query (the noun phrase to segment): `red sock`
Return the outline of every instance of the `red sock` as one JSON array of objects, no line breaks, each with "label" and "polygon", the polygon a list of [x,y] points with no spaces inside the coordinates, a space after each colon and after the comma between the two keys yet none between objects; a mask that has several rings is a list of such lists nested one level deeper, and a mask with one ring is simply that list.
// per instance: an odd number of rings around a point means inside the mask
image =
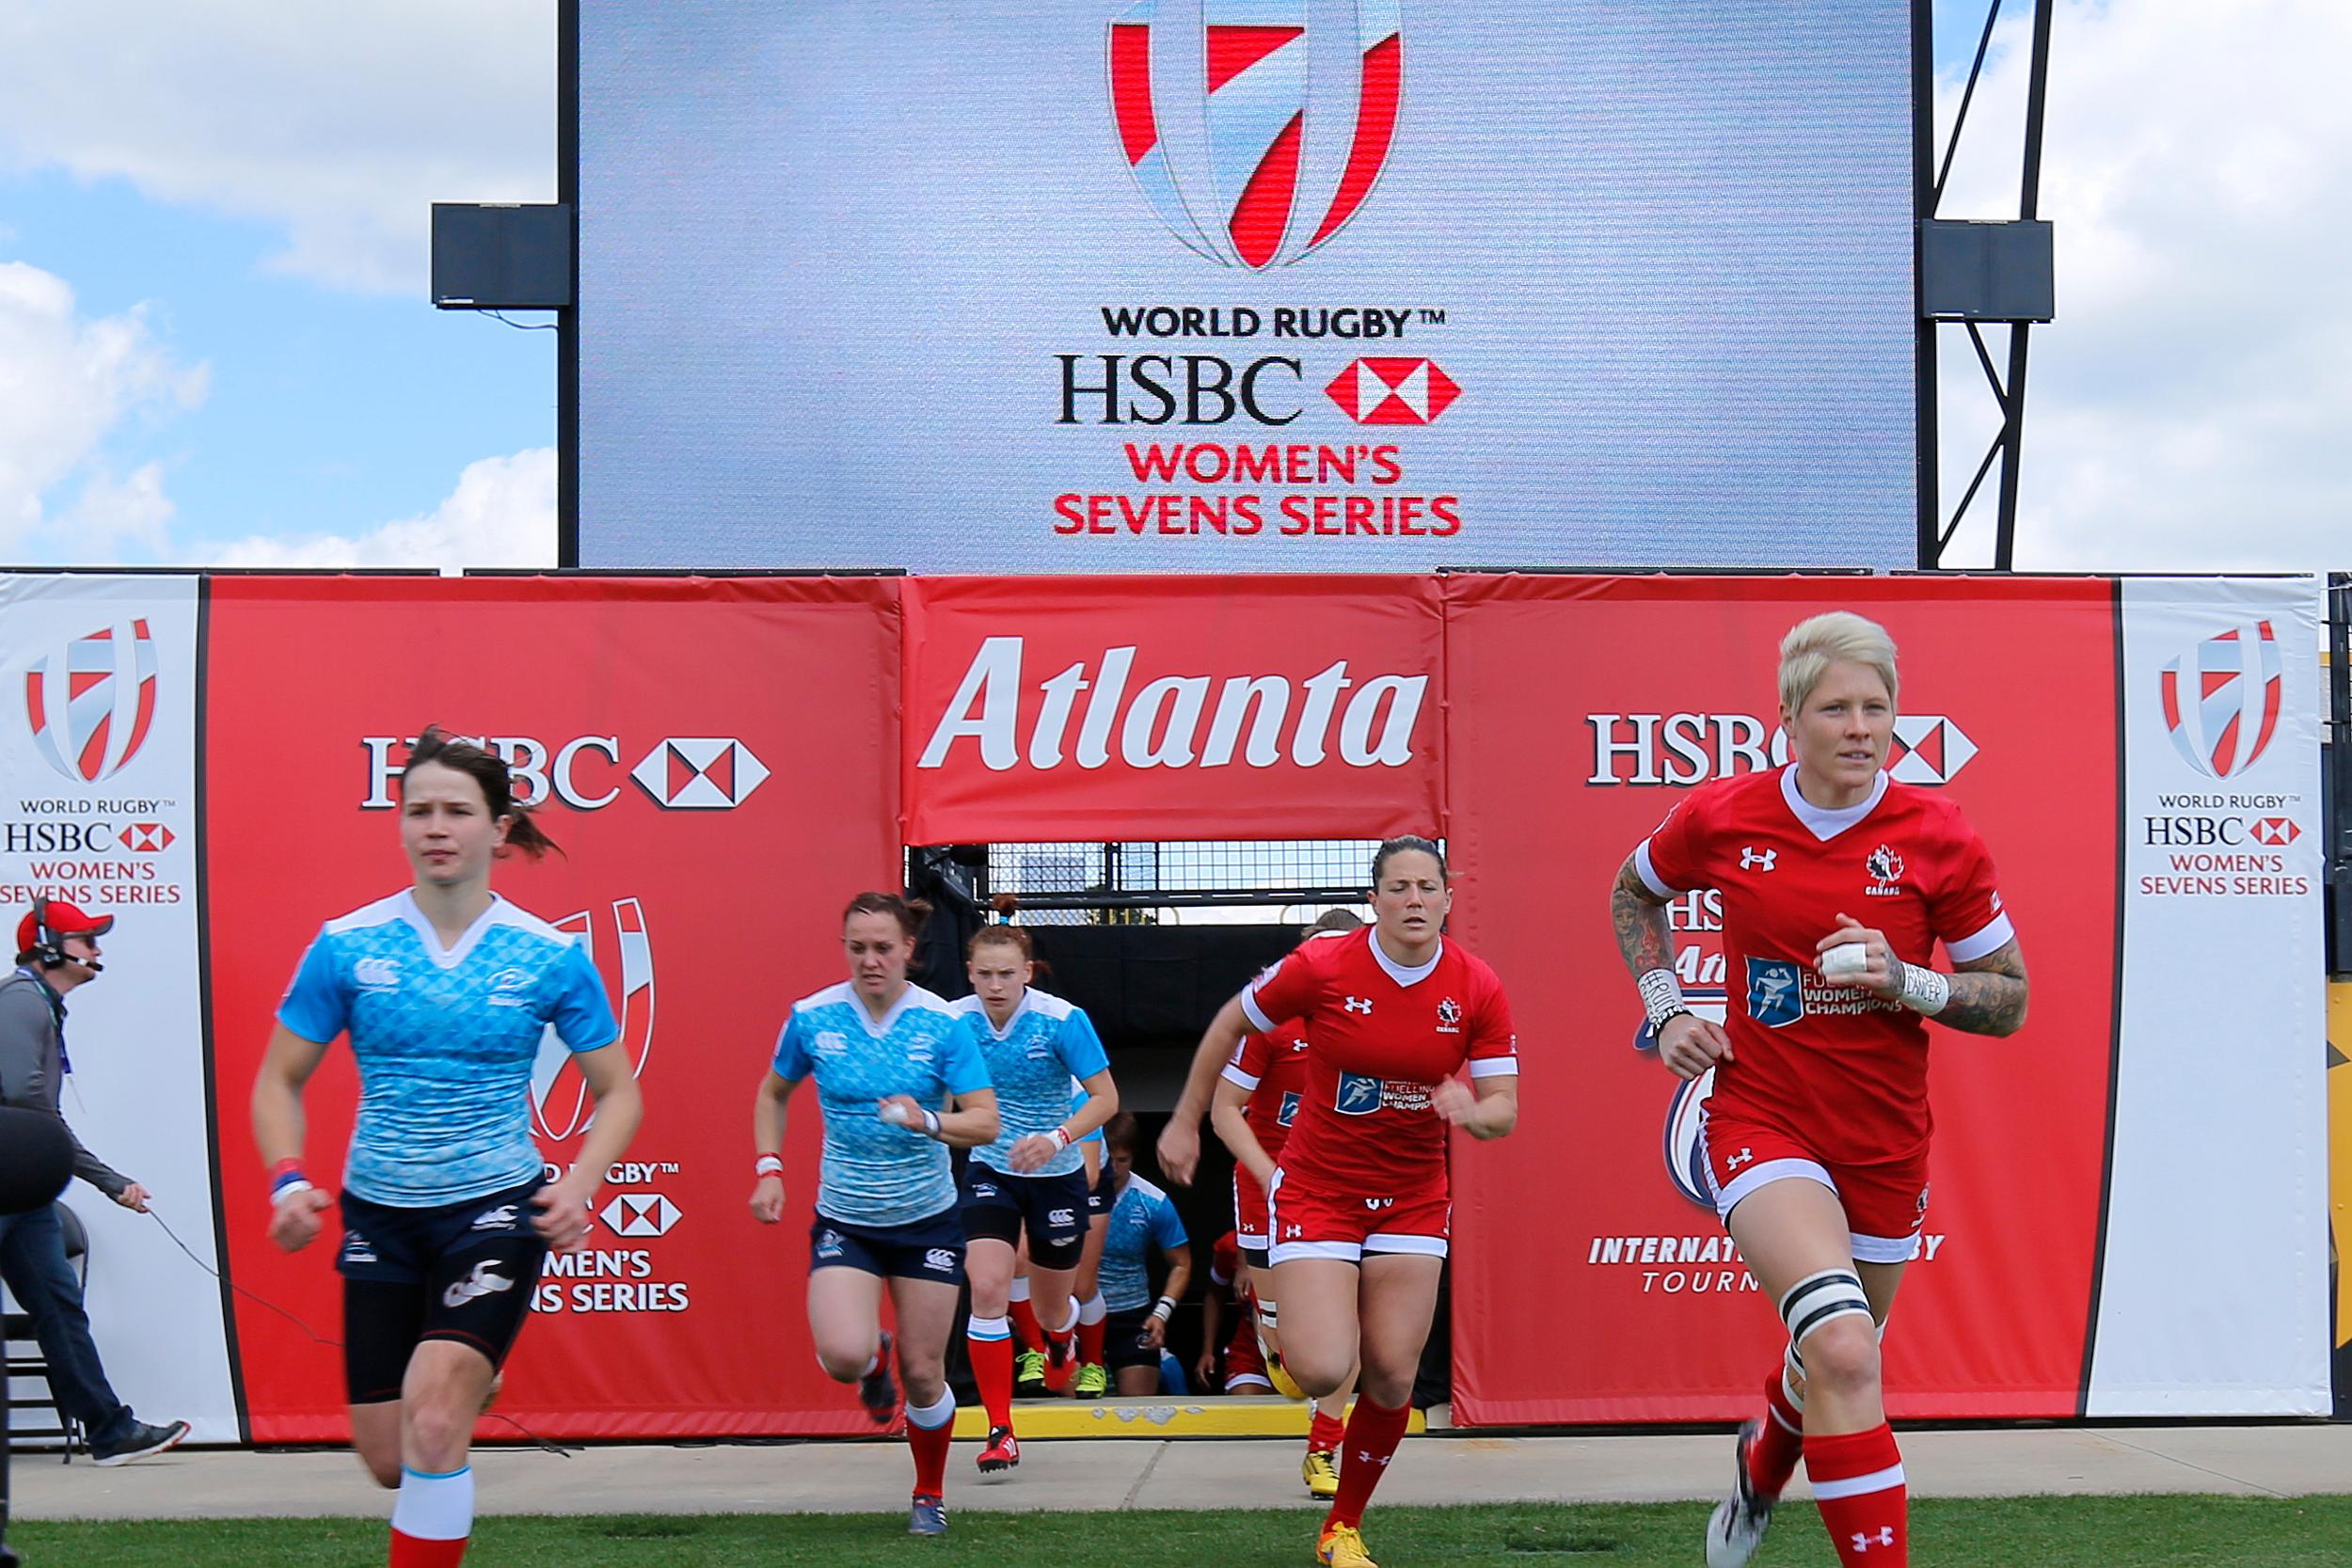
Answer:
[{"label": "red sock", "polygon": [[1768,1379],[1765,1389],[1768,1409],[1756,1441],[1750,1447],[1748,1460],[1750,1484],[1761,1497],[1777,1497],[1791,1478],[1804,1450],[1804,1416],[1788,1396],[1783,1370],[1776,1369]]},{"label": "red sock", "polygon": [[1023,1342],[1023,1348],[1041,1350],[1045,1342],[1045,1336],[1030,1300],[1025,1297],[1009,1303],[1009,1315]]},{"label": "red sock", "polygon": [[[992,1337],[972,1334],[967,1337],[967,1350],[974,1379],[992,1426],[1010,1426],[1014,1355],[1011,1339],[1001,1332]],[[1001,1331],[1003,1324],[1000,1319],[996,1325]]]},{"label": "red sock", "polygon": [[1883,1423],[1867,1432],[1823,1436],[1807,1434],[1804,1455],[1811,1489],[1843,1568],[1907,1568],[1907,1490],[1898,1448],[1890,1427]]},{"label": "red sock", "polygon": [[1343,1430],[1339,1488],[1324,1528],[1339,1526],[1359,1527],[1370,1497],[1383,1476],[1409,1422],[1410,1403],[1392,1408],[1382,1407],[1359,1393]]},{"label": "red sock", "polygon": [[1310,1451],[1329,1453],[1336,1451],[1343,1438],[1345,1425],[1341,1418],[1327,1416],[1317,1405],[1313,1410],[1307,1445]]},{"label": "red sock", "polygon": [[1081,1363],[1087,1365],[1103,1365],[1106,1324],[1106,1317],[1090,1323],[1081,1321],[1077,1328],[1078,1354]]},{"label": "red sock", "polygon": [[952,1412],[949,1418],[937,1427],[926,1428],[908,1420],[906,1431],[914,1468],[914,1494],[944,1497],[944,1479],[953,1435]]},{"label": "red sock", "polygon": [[470,1539],[466,1537],[450,1540],[437,1540],[414,1537],[395,1528],[390,1533],[389,1568],[459,1568]]}]

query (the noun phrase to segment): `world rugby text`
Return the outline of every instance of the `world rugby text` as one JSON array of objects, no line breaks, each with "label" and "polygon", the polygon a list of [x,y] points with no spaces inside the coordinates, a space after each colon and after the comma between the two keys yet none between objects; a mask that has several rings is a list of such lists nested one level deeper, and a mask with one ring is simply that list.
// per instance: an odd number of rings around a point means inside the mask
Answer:
[{"label": "world rugby text", "polygon": [[1064,494],[1056,499],[1054,531],[1060,535],[1153,536],[1293,536],[1452,537],[1462,530],[1457,496],[1339,491],[1324,486],[1397,486],[1406,475],[1396,445],[1287,443],[1126,443],[1123,449],[1134,478],[1143,484],[1279,485],[1286,489],[1203,493],[1186,490],[1131,493]]}]

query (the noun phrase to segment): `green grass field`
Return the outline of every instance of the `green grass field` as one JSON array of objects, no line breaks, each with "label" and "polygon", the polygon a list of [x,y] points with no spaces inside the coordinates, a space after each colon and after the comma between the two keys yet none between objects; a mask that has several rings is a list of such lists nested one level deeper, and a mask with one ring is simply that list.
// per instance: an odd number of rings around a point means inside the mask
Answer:
[{"label": "green grass field", "polygon": [[[1310,1511],[1027,1514],[960,1513],[946,1541],[912,1540],[903,1534],[903,1515],[743,1515],[485,1519],[468,1558],[469,1568],[603,1568],[606,1564],[648,1568],[898,1568],[931,1561],[999,1568],[1307,1568],[1316,1516]],[[2211,1497],[2067,1497],[1928,1501],[1914,1504],[1914,1562],[1921,1568],[2342,1568],[2352,1563],[2352,1496],[2276,1500]],[[1367,1541],[1385,1568],[1529,1567],[1536,1559],[1629,1568],[1694,1568],[1706,1504],[1600,1506],[1521,1505],[1376,1509],[1367,1522]],[[19,1523],[9,1536],[29,1568],[380,1568],[386,1546],[382,1521],[253,1521],[97,1524]],[[1814,1508],[1796,1503],[1782,1512],[1756,1568],[1828,1568],[1835,1560]]]}]

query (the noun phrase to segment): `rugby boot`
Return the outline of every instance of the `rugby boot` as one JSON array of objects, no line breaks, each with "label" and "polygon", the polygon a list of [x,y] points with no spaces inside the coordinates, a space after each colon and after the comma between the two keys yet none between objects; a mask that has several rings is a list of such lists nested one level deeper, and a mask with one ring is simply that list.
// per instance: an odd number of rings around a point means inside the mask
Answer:
[{"label": "rugby boot", "polygon": [[1327,1526],[1321,1531],[1314,1560],[1325,1568],[1377,1568],[1377,1564],[1369,1555],[1359,1528],[1348,1526]]},{"label": "rugby boot", "polygon": [[1015,1358],[1014,1394],[1016,1398],[1030,1399],[1044,1397],[1047,1391],[1044,1354],[1037,1351],[1024,1349]]},{"label": "rugby boot", "polygon": [[1707,1568],[1743,1568],[1757,1551],[1766,1533],[1777,1499],[1757,1495],[1750,1478],[1749,1453],[1760,1431],[1760,1421],[1751,1419],[1741,1425],[1736,1445],[1735,1483],[1732,1495],[1715,1507],[1708,1525],[1705,1543]]},{"label": "rugby boot", "polygon": [[872,1421],[879,1426],[887,1426],[896,1415],[898,1402],[898,1392],[890,1366],[894,1339],[888,1330],[881,1333],[874,1367],[859,1380],[858,1398]]},{"label": "rugby boot", "polygon": [[1309,1449],[1302,1464],[1302,1477],[1311,1497],[1328,1500],[1336,1496],[1339,1483],[1339,1474],[1334,1452]]},{"label": "rugby boot", "polygon": [[942,1536],[948,1532],[947,1517],[943,1498],[935,1494],[914,1494],[907,1533],[917,1536]]},{"label": "rugby boot", "polygon": [[977,1458],[977,1468],[984,1474],[992,1474],[1013,1469],[1020,1462],[1020,1447],[1011,1426],[991,1426],[986,1444]]},{"label": "rugby boot", "polygon": [[1101,1399],[1106,1396],[1109,1383],[1106,1367],[1100,1363],[1086,1363],[1078,1369],[1072,1385],[1073,1397],[1082,1400]]}]

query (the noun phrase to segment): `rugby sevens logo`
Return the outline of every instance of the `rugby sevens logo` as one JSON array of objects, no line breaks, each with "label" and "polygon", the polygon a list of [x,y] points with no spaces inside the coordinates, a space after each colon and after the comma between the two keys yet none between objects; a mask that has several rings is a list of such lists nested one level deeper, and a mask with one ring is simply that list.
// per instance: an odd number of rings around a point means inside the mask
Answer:
[{"label": "rugby sevens logo", "polygon": [[[1359,212],[1387,163],[1398,118],[1402,83],[1401,0],[1355,0],[1355,122],[1343,138],[1349,150],[1332,179],[1302,180],[1310,114],[1344,113],[1345,97],[1329,112],[1311,90],[1309,11],[1328,0],[1136,0],[1109,24],[1109,84],[1113,116],[1126,162],[1146,200],[1180,242],[1211,261],[1258,271],[1300,260],[1334,236]],[[1170,159],[1166,125],[1189,124],[1205,114],[1207,169],[1180,172]],[[1197,56],[1186,48],[1196,26],[1204,47]],[[1171,75],[1181,63],[1181,82],[1155,74],[1155,67]]]},{"label": "rugby sevens logo", "polygon": [[[614,1001],[620,1039],[635,1076],[642,1076],[653,1039],[655,1003],[653,957],[639,901],[634,897],[612,900],[611,910],[619,961],[619,990]],[[558,1141],[585,1132],[594,1119],[586,1080],[570,1064],[571,1053],[550,1026],[543,1035],[533,1067],[531,1088],[534,1131]],[[611,972],[599,960],[599,939],[593,910],[552,922],[557,928],[573,935],[612,987]]]},{"label": "rugby sevens logo", "polygon": [[137,754],[151,732],[157,698],[157,654],[147,620],[142,619],[92,631],[28,665],[24,676],[23,711],[38,751],[57,772],[77,783],[99,783],[116,774]]},{"label": "rugby sevens logo", "polygon": [[2261,757],[2273,737],[2281,712],[2282,659],[2272,624],[2265,620],[2252,626],[2242,626],[2200,641],[2189,654],[2172,659],[2162,668],[2160,686],[2165,724],[2177,750],[2199,771],[2217,780],[2242,775]]}]

